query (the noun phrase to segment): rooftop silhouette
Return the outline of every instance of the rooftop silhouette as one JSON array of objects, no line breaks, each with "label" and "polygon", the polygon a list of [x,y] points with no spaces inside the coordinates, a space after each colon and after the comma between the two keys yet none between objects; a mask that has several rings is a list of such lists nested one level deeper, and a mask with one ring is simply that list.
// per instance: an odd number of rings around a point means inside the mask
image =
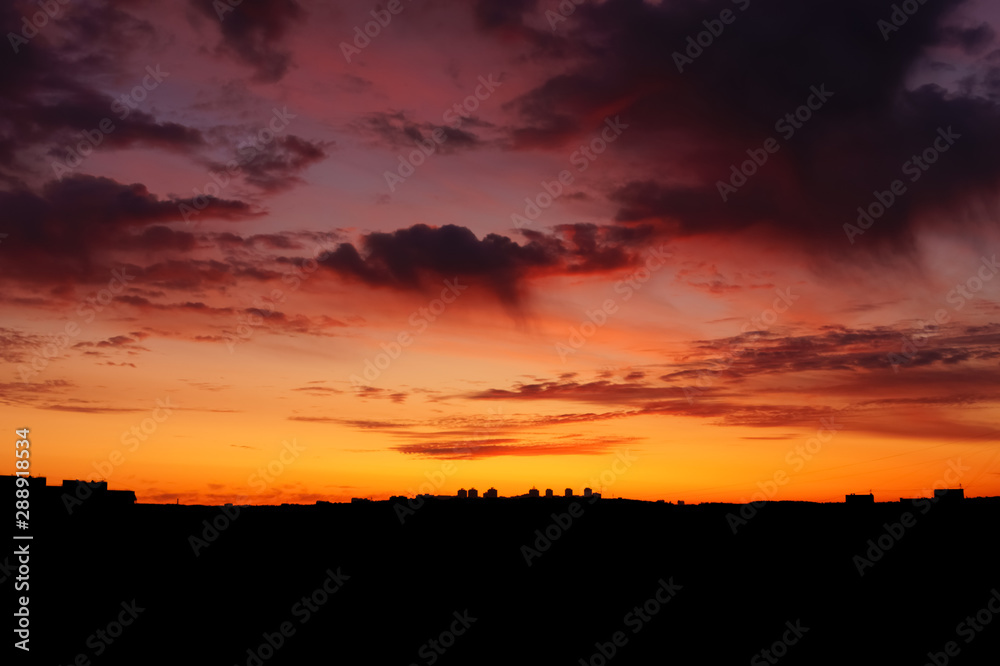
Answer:
[{"label": "rooftop silhouette", "polygon": [[[133,490],[109,489],[107,481],[91,480],[63,480],[60,485],[47,485],[46,477],[26,477],[31,489],[49,500],[56,500],[71,512],[73,508],[85,504],[107,506],[119,508],[137,504],[137,497]],[[571,488],[566,488],[563,496],[555,496],[551,489],[546,489],[544,497],[533,487],[518,495],[500,495],[498,490],[491,487],[480,497],[476,489],[459,489],[455,495],[418,494],[413,497],[427,500],[526,499],[577,499],[598,500],[603,499],[602,493],[593,492],[591,488],[583,488],[583,495],[574,495]],[[934,490],[931,499],[945,501],[949,503],[959,502],[965,499],[964,489],[939,488]],[[351,497],[347,504],[369,504],[388,503],[411,500],[409,496],[391,496],[385,500],[377,500],[370,497]],[[874,493],[859,495],[852,493],[845,495],[844,503],[850,505],[872,505],[876,503]],[[724,504],[739,506],[741,503],[719,502],[688,503],[683,500],[676,500],[675,504],[679,506],[717,505]],[[0,487],[14,489],[17,476],[0,475]],[[802,502],[799,500],[763,500],[752,504],[791,502]],[[630,502],[663,503],[664,500],[637,500],[618,497]],[[915,501],[923,498],[898,498],[898,502]],[[339,503],[328,500],[315,500],[325,505]]]}]

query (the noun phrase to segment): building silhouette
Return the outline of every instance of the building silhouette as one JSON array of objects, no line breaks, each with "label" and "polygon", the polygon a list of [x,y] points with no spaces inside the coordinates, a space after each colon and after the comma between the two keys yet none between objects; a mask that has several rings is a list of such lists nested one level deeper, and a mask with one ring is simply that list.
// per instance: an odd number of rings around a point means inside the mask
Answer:
[{"label": "building silhouette", "polygon": [[[24,476],[27,481],[29,491],[33,493],[36,492],[40,494],[46,491],[46,477]],[[2,483],[2,488],[5,493],[9,490],[9,496],[14,498],[14,493],[17,487],[17,475],[0,476]]]},{"label": "building silhouette", "polygon": [[564,496],[567,497],[571,497],[573,496],[573,492],[571,488],[566,488],[565,491]]},{"label": "building silhouette", "polygon": [[463,499],[468,497],[468,492],[463,488],[464,489],[459,489],[457,496],[459,498],[463,498]]},{"label": "building silhouette", "polygon": [[951,489],[946,488],[942,489],[934,489],[934,496],[935,500],[941,500],[945,502],[952,502],[964,500],[964,489],[960,488],[956,489]]},{"label": "building silhouette", "polygon": [[473,499],[478,498],[479,496],[478,490],[474,488],[470,488],[468,491],[468,498]]},{"label": "building silhouette", "polygon": [[74,492],[78,489],[83,488],[88,488],[94,492],[107,492],[107,481],[101,481],[67,480],[63,480],[62,484],[62,488],[67,491]]},{"label": "building silhouette", "polygon": [[[46,477],[25,476],[31,501],[41,501],[61,504],[71,515],[78,507],[87,506],[99,507],[103,509],[114,509],[134,506],[137,500],[135,492],[131,490],[109,490],[105,481],[65,480],[58,486],[48,486]],[[0,480],[0,492],[8,493],[11,498],[19,487],[16,475],[1,475]]]},{"label": "building silhouette", "polygon": [[592,495],[592,489],[588,487],[584,488],[584,497],[589,499]]},{"label": "building silhouette", "polygon": [[540,497],[539,496],[539,490],[533,487],[529,490],[529,497],[536,498]]},{"label": "building silhouette", "polygon": [[491,487],[484,493],[484,498],[492,498],[494,499],[498,497],[498,493],[495,488]]},{"label": "building silhouette", "polygon": [[553,497],[553,490],[551,489],[546,489],[545,492],[545,497],[549,498]]},{"label": "building silhouette", "polygon": [[845,503],[849,505],[870,505],[874,504],[874,497],[872,493],[865,495],[857,495],[853,493],[845,496]]},{"label": "building silhouette", "polygon": [[77,498],[86,499],[96,504],[101,504],[111,507],[122,507],[135,505],[137,499],[134,491],[128,490],[108,490],[106,481],[63,480],[61,490],[64,495],[68,494]]}]

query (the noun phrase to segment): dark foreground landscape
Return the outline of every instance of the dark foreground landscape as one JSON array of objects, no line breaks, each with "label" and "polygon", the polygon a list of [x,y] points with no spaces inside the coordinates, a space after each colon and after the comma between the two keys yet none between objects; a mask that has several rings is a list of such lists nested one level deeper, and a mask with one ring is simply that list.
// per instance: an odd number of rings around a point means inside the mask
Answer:
[{"label": "dark foreground landscape", "polygon": [[[467,664],[996,664],[1000,647],[1000,569],[996,547],[1000,501],[846,504],[768,503],[739,523],[740,505],[689,505],[575,498],[428,501],[411,513],[387,502],[276,507],[128,506],[116,509],[83,503],[70,514],[59,504],[36,516],[30,571],[31,663],[68,664]],[[3,585],[10,600],[16,571],[16,556],[6,555]],[[12,650],[23,664],[25,652]]]}]

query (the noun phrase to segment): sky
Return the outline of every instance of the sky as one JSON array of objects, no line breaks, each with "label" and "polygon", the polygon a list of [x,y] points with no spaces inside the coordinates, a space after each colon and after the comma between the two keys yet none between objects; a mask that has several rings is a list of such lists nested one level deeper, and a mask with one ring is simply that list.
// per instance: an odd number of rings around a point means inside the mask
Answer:
[{"label": "sky", "polygon": [[3,2],[0,53],[0,414],[13,444],[16,428],[30,428],[32,473],[50,479],[98,479],[150,503],[305,503],[495,488],[502,495],[590,487],[606,496],[695,503],[776,500],[841,501],[846,493],[874,493],[877,502],[931,495],[933,488],[962,485],[968,496],[1000,496],[1000,277],[1000,200],[1000,9],[985,0],[917,2],[753,0],[510,0],[274,1],[248,0]]}]

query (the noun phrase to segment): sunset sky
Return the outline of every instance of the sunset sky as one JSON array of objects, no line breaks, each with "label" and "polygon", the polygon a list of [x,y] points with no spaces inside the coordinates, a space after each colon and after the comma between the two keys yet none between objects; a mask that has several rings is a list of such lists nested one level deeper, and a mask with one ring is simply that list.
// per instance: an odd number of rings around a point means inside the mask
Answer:
[{"label": "sunset sky", "polygon": [[592,0],[460,0],[186,2],[49,0],[50,18],[35,2],[0,2],[0,303],[0,413],[13,451],[14,428],[31,428],[33,473],[50,479],[107,479],[110,488],[135,490],[141,503],[307,502],[495,487],[501,495],[590,486],[608,496],[667,501],[842,500],[845,493],[874,493],[877,501],[930,495],[932,487],[962,483],[967,495],[1000,495],[1000,264],[1000,8],[987,0],[914,2],[895,16],[891,2]]}]

